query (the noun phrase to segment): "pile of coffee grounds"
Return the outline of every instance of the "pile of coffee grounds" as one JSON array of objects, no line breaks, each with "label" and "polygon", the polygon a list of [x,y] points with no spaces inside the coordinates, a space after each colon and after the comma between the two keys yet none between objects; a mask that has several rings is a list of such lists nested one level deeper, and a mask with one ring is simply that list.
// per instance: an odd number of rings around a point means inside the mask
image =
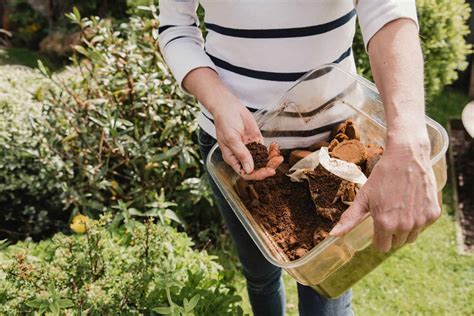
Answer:
[{"label": "pile of coffee grounds", "polygon": [[310,193],[317,213],[332,222],[339,221],[342,213],[355,198],[356,190],[356,185],[333,174],[320,165],[315,169],[316,170],[305,173]]},{"label": "pile of coffee grounds", "polygon": [[[246,181],[241,178],[237,180],[235,188],[238,194],[259,226],[264,228],[291,261],[299,259],[328,236],[330,231],[337,223],[343,213],[354,199],[356,194],[356,185],[349,182],[329,172],[320,165],[313,171],[306,172],[307,180],[302,182],[292,182],[287,175],[290,166],[314,151],[319,149],[323,146],[329,146],[330,156],[356,163],[368,175],[383,152],[382,148],[375,145],[364,146],[360,141],[360,133],[353,121],[349,120],[336,127],[327,141],[319,142],[307,148],[301,148],[290,151],[282,151],[285,160],[276,171],[275,175],[260,181]],[[268,158],[268,151],[264,145],[250,142],[247,146],[252,155],[256,169],[266,166]],[[369,158],[371,163],[369,171]]]},{"label": "pile of coffee grounds", "polygon": [[267,149],[265,145],[255,142],[253,142],[246,145],[247,148],[250,152],[253,158],[254,162],[254,169],[258,169],[266,166],[268,161],[268,156],[269,154]]},{"label": "pile of coffee grounds", "polygon": [[[295,260],[301,257],[326,237],[333,226],[332,222],[317,213],[306,182],[291,182],[286,174],[290,167],[284,162],[276,171],[275,175],[260,181],[246,181],[239,179],[238,192],[257,223],[270,234],[276,243],[291,260]],[[316,234],[318,238],[315,243],[314,239]]]}]

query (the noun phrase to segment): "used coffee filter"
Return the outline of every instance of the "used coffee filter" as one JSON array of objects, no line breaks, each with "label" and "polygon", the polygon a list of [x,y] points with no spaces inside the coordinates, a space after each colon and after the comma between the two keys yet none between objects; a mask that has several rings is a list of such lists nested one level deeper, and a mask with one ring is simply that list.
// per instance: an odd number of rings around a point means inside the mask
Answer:
[{"label": "used coffee filter", "polygon": [[304,179],[307,179],[306,172],[313,171],[320,164],[328,171],[343,179],[357,184],[361,187],[368,179],[356,164],[335,158],[330,157],[327,147],[322,147],[320,150],[316,151],[302,159],[290,168],[288,175],[293,182],[300,182]]}]

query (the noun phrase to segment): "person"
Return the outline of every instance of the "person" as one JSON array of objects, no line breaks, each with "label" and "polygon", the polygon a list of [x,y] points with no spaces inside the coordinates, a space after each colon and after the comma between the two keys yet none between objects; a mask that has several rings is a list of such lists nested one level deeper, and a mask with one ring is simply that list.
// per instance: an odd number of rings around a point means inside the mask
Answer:
[{"label": "person", "polygon": [[[159,6],[160,11],[159,46],[164,58],[182,89],[197,98],[201,109],[198,119],[200,128],[199,141],[203,161],[217,140],[225,162],[246,179],[261,179],[274,175],[277,163],[255,171],[252,158],[245,144],[254,141],[262,142],[262,136],[252,113],[276,98],[306,72],[326,63],[336,63],[348,71],[355,72],[354,56],[351,49],[357,16],[370,62],[372,73],[385,108],[387,127],[385,151],[366,183],[358,193],[353,205],[345,212],[331,234],[341,236],[350,231],[366,213],[370,212],[374,220],[374,247],[384,252],[414,241],[422,229],[436,220],[440,215],[435,178],[430,163],[430,145],[425,125],[423,61],[419,39],[415,0],[371,0],[233,1],[201,0],[205,13],[205,25],[208,33],[204,42],[196,12],[199,4],[197,0],[161,0]],[[251,306],[255,315],[285,315],[285,296],[280,269],[267,262],[236,217],[215,184],[210,180],[213,192],[242,264]],[[309,287],[298,284],[299,310],[300,315],[352,315],[351,290],[337,299],[325,299]]]}]

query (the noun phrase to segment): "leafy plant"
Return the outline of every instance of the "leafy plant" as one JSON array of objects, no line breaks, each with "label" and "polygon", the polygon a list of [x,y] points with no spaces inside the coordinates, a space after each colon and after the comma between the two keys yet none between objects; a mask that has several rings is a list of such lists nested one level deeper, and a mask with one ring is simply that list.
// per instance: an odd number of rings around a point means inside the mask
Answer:
[{"label": "leafy plant", "polygon": [[44,119],[42,112],[42,106],[39,101],[42,89],[48,85],[46,81],[41,75],[26,67],[14,66],[1,66],[0,72],[0,138],[0,238],[7,237],[12,240],[22,239],[28,237],[39,238],[56,231],[66,223],[70,215],[63,211],[61,196],[64,183],[57,180],[61,175],[63,161],[50,150],[45,134],[45,129],[41,123]]},{"label": "leafy plant", "polygon": [[[427,95],[430,99],[440,92],[444,86],[448,85],[455,81],[458,77],[458,72],[466,69],[467,65],[466,56],[472,52],[472,48],[465,38],[469,33],[469,29],[467,23],[471,10],[469,4],[462,0],[416,0],[420,31],[420,35],[425,63],[425,86]],[[354,53],[359,72],[365,76],[371,79],[370,66],[369,61],[364,46],[360,30],[357,31],[354,43]]]},{"label": "leafy plant", "polygon": [[54,313],[102,315],[122,314],[135,315],[152,315],[152,311],[162,314],[179,315],[238,315],[243,313],[239,305],[241,298],[235,294],[235,288],[223,284],[222,267],[214,261],[215,257],[191,249],[192,243],[185,234],[176,232],[172,227],[155,224],[151,219],[143,223],[126,218],[125,225],[117,229],[110,213],[106,213],[97,221],[91,220],[85,221],[87,228],[84,233],[68,236],[60,232],[50,240],[46,240],[39,243],[23,242],[8,247],[0,253],[0,314],[42,314],[48,312]]},{"label": "leafy plant", "polygon": [[133,16],[128,23],[113,26],[110,21],[94,17],[82,19],[77,9],[67,16],[80,27],[82,34],[82,45],[76,46],[72,62],[75,75],[66,80],[53,75],[40,63],[40,70],[57,86],[45,93],[43,104],[44,115],[47,119],[47,135],[50,145],[63,162],[68,176],[65,198],[68,202],[67,207],[74,211],[94,216],[109,208],[135,215],[157,215],[164,222],[181,220],[174,212],[178,204],[182,215],[191,210],[195,212],[198,205],[208,208],[210,199],[207,193],[207,187],[202,179],[202,171],[196,138],[197,123],[195,119],[198,108],[194,99],[182,92],[177,86],[157,49],[157,20]]}]

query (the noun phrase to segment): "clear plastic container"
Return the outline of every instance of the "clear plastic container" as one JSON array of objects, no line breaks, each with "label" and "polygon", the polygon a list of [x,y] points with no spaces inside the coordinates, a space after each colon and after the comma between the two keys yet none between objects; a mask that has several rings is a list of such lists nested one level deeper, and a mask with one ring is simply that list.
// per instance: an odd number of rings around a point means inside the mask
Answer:
[{"label": "clear plastic container", "polygon": [[[255,114],[266,144],[276,140],[283,149],[306,147],[328,136],[332,126],[348,118],[353,119],[360,129],[362,143],[374,143],[384,147],[386,131],[383,105],[375,85],[360,76],[348,72],[335,64],[329,64],[309,72],[299,80],[280,98]],[[241,222],[268,261],[284,269],[301,284],[310,286],[326,297],[335,298],[342,294],[391,255],[393,251],[386,254],[376,251],[371,244],[373,235],[373,224],[372,217],[368,215],[349,233],[342,238],[330,236],[298,260],[290,261],[264,228],[257,224],[233,188],[238,175],[223,161],[220,150],[217,145],[211,150],[206,163],[211,175]],[[447,177],[445,154],[448,146],[448,137],[444,128],[426,116],[426,123],[431,145],[431,159],[439,191],[444,187]],[[304,131],[306,137],[298,137],[292,134],[293,130]],[[287,136],[283,142],[282,136]]]}]

